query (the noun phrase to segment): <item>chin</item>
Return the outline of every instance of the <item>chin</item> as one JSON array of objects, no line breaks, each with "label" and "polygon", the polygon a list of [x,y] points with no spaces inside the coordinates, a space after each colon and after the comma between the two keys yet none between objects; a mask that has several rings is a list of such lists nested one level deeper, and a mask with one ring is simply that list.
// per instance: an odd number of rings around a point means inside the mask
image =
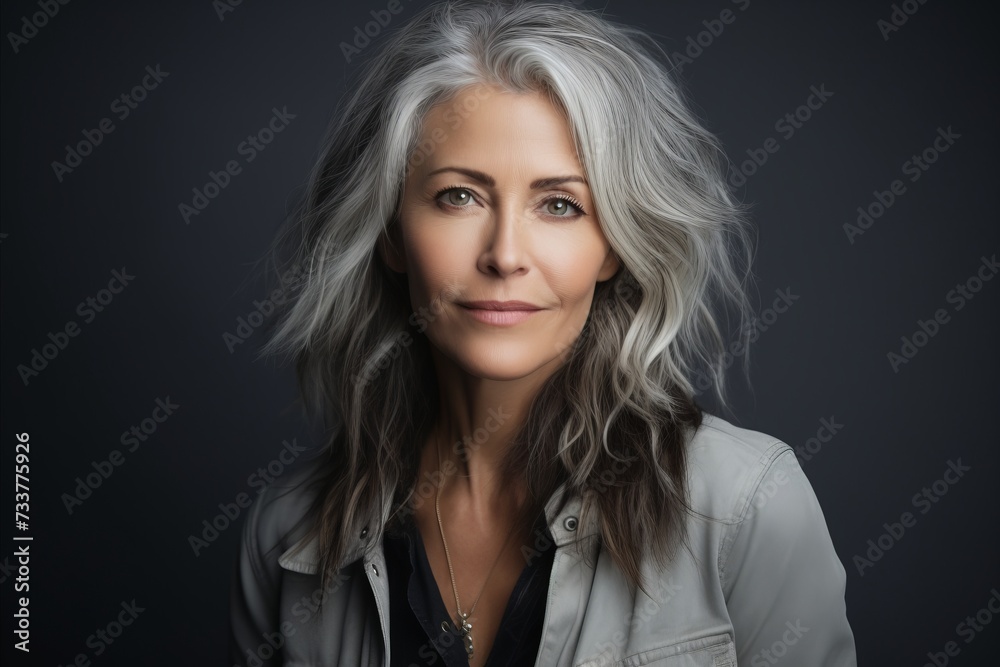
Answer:
[{"label": "chin", "polygon": [[[475,346],[462,346],[462,349],[454,349],[445,355],[467,374],[487,380],[504,381],[516,380],[530,375],[544,366],[555,357],[540,357],[535,346],[529,350],[523,345],[494,343],[489,345]],[[547,349],[554,349],[554,345],[550,345]]]}]

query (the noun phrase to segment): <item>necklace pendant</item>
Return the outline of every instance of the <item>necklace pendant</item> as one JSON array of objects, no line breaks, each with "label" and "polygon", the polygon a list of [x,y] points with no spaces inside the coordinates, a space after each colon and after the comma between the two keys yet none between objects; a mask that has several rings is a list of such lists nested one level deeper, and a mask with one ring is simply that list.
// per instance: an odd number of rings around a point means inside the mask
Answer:
[{"label": "necklace pendant", "polygon": [[459,629],[464,640],[466,650],[469,658],[472,659],[474,654],[473,643],[473,639],[471,633],[472,629],[472,625],[468,620],[468,613],[460,613],[459,615],[461,622],[460,628]]}]

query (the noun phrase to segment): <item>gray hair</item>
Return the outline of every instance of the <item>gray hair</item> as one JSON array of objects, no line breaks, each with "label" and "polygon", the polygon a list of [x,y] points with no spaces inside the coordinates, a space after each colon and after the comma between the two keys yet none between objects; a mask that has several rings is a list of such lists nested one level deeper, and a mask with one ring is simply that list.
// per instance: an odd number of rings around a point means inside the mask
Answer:
[{"label": "gray hair", "polygon": [[584,497],[583,514],[598,511],[602,542],[632,584],[641,586],[640,564],[649,553],[662,564],[684,532],[683,512],[690,512],[686,483],[686,442],[703,418],[692,381],[697,373],[708,373],[724,406],[725,341],[717,317],[735,315],[744,339],[753,315],[747,296],[753,247],[744,208],[731,195],[722,172],[726,161],[718,141],[692,113],[663,50],[641,30],[616,23],[573,4],[452,0],[427,6],[381,44],[333,119],[302,203],[275,240],[273,256],[278,266],[301,266],[304,274],[262,353],[293,355],[307,412],[322,416],[328,429],[323,462],[312,482],[318,487],[310,531],[319,538],[323,584],[333,576],[351,538],[367,527],[372,542],[413,497],[419,450],[437,412],[438,393],[426,337],[414,331],[405,275],[392,273],[377,256],[376,243],[396,223],[405,175],[420,155],[417,143],[426,112],[471,85],[486,83],[514,93],[544,92],[566,116],[604,233],[622,266],[614,278],[597,284],[589,317],[565,362],[538,392],[501,468],[505,478],[525,481],[531,499],[521,518],[528,526],[560,483]]}]

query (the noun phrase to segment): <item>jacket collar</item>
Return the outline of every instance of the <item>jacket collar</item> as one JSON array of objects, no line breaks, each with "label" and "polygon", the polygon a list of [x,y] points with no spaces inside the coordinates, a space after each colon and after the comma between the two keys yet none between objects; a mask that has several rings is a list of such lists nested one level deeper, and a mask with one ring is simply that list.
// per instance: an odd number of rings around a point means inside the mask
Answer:
[{"label": "jacket collar", "polygon": [[[554,511],[566,491],[567,483],[563,482],[552,495],[545,506],[545,512],[548,523],[548,527],[557,548],[598,534],[600,530],[595,508],[591,511],[586,527],[580,523],[582,500],[578,493],[572,495],[558,514]],[[315,535],[305,537],[296,542],[279,557],[278,563],[282,568],[305,574],[317,574],[319,559],[318,539]],[[360,536],[355,536],[338,566],[339,570],[364,556],[366,548],[380,548],[381,545],[372,545]]]}]

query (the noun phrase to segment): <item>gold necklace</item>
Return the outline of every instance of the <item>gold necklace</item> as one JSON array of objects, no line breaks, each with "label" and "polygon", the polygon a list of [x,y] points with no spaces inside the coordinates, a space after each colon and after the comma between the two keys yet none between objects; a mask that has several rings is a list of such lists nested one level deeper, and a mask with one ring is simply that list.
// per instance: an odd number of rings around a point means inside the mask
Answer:
[{"label": "gold necklace", "polygon": [[447,477],[443,474],[440,448],[438,445],[437,450],[439,465],[439,470],[442,475],[442,482],[436,493],[435,506],[436,514],[448,565],[459,621],[457,625],[453,621],[452,625],[461,633],[470,662],[474,654],[473,640],[471,632],[472,626],[468,619],[474,610],[483,592],[490,577],[506,547],[514,530],[513,524],[494,562],[489,571],[482,587],[472,606],[466,614],[462,612],[447,544],[445,539],[439,507],[440,491]]}]

